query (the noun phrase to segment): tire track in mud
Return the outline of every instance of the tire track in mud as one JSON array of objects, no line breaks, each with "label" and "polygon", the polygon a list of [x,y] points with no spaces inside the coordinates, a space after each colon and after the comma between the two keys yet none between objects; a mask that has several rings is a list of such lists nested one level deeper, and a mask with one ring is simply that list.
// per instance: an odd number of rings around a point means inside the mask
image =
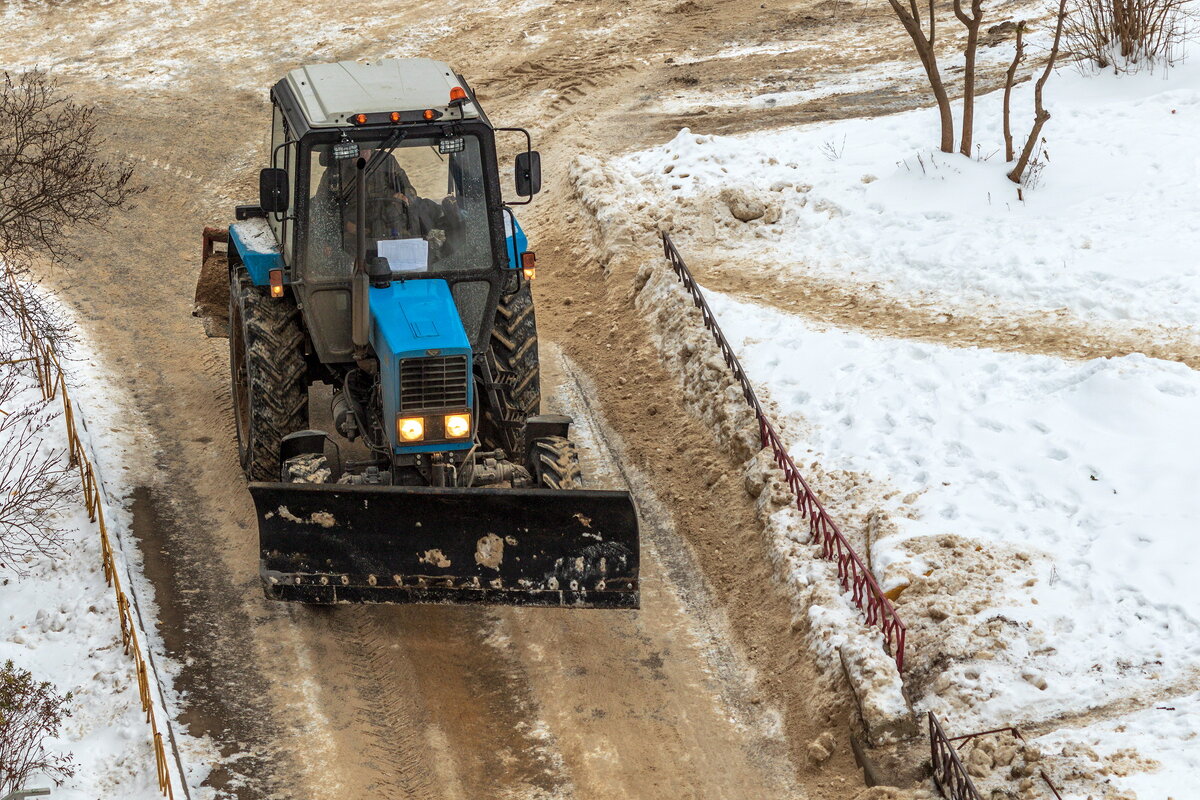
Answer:
[{"label": "tire track in mud", "polygon": [[369,790],[401,791],[400,797],[425,798],[433,796],[468,799],[490,789],[512,798],[569,797],[574,795],[550,736],[537,734],[536,705],[529,695],[528,678],[517,665],[488,643],[498,622],[492,612],[442,606],[339,608],[330,617],[338,619],[333,631],[359,700],[355,713],[362,729],[370,732],[366,746],[370,767],[380,774]]},{"label": "tire track in mud", "polygon": [[[414,704],[405,698],[415,695],[415,679],[411,664],[403,654],[396,654],[376,630],[371,617],[355,613],[349,625],[336,625],[334,629],[347,660],[346,671],[355,677],[361,701],[356,714],[363,729],[373,732],[366,745],[368,765],[379,772],[378,778],[367,787],[369,791],[396,798],[420,798],[429,796],[434,788],[432,779],[433,766],[421,741],[422,726],[413,713]],[[340,614],[344,618],[352,614]]]}]

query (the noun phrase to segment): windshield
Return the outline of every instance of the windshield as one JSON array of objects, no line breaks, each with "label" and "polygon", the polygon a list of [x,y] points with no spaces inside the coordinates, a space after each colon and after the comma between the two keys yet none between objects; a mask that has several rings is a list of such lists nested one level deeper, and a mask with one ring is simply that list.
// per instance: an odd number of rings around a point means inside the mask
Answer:
[{"label": "windshield", "polygon": [[[416,138],[401,141],[389,155],[379,149],[392,143],[385,140],[357,140],[358,156],[372,163],[372,157],[379,154],[366,178],[366,242],[368,258],[378,255],[386,258],[395,275],[411,275],[485,268],[492,264],[491,244],[478,139],[472,136],[462,136],[462,151],[446,154],[439,153],[438,138]],[[357,194],[355,187],[357,157],[335,159],[333,142],[311,146],[305,263],[308,279],[347,279],[352,275],[356,242]]]}]

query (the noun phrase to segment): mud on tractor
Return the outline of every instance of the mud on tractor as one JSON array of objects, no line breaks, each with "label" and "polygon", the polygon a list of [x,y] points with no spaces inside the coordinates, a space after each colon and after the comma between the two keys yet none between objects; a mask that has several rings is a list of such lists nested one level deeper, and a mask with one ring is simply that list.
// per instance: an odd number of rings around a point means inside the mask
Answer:
[{"label": "mud on tractor", "polygon": [[[238,207],[229,228],[206,228],[195,310],[209,335],[228,337],[239,456],[257,509],[263,587],[268,598],[306,602],[467,603],[601,607],[638,606],[638,524],[629,493],[582,489],[578,454],[565,416],[541,414],[537,333],[530,283],[536,263],[511,207],[529,202],[540,187],[540,159],[524,129],[493,127],[467,82],[445,64],[424,58],[313,65],[291,71],[271,89],[273,117],[268,167],[261,170],[259,204]],[[495,132],[523,136],[524,149],[515,158],[515,202],[501,198]],[[310,427],[309,388],[319,382],[331,387],[331,433]]]}]

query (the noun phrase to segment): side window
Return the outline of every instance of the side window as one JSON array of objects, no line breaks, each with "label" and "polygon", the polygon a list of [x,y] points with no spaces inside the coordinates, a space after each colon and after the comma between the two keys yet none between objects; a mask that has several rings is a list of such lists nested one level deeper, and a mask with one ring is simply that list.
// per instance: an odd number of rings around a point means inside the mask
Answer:
[{"label": "side window", "polygon": [[[273,109],[270,149],[271,167],[286,169],[290,177],[294,177],[295,161],[293,152],[294,146],[280,147],[288,138],[287,126],[279,106],[274,104]],[[288,224],[288,216],[293,212],[289,211],[286,215],[269,214],[269,223],[278,241],[282,243],[285,263],[292,264],[292,245],[291,238],[292,226]],[[294,197],[291,203],[295,203]]]},{"label": "side window", "polygon": [[276,152],[276,148],[286,140],[286,126],[281,111],[277,105],[275,105],[273,114],[272,133],[270,143],[271,152],[269,154],[272,159],[271,167],[286,168],[282,161],[283,155],[283,151]]}]

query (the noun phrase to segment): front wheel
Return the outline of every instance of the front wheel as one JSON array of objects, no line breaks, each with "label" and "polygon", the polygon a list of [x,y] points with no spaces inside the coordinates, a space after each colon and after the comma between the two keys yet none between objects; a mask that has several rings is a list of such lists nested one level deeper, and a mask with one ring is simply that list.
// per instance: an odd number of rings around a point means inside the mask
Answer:
[{"label": "front wheel", "polygon": [[505,448],[511,455],[524,451],[524,425],[527,418],[538,414],[540,406],[540,380],[536,320],[529,281],[525,281],[516,293],[500,299],[496,310],[490,346],[490,356],[499,408],[489,403],[484,406],[481,439],[488,448]]},{"label": "front wheel", "polygon": [[577,447],[572,441],[563,437],[550,436],[534,439],[530,444],[530,466],[538,487],[561,490],[583,489],[581,470]]},{"label": "front wheel", "polygon": [[229,330],[232,394],[240,463],[248,479],[254,481],[278,481],[280,474],[280,445],[284,436],[308,427],[307,368],[299,309],[292,297],[270,298],[262,288],[253,285],[243,267],[231,274]]}]

